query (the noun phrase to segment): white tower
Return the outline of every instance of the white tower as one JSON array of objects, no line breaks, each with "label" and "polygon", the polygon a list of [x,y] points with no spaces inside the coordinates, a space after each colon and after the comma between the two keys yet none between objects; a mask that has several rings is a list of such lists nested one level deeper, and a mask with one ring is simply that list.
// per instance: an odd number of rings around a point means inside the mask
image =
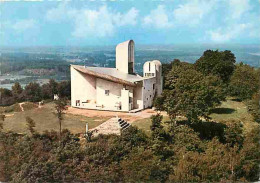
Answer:
[{"label": "white tower", "polygon": [[161,95],[162,91],[163,84],[162,69],[162,65],[160,61],[158,60],[154,60],[152,61],[148,61],[144,63],[143,70],[143,77],[156,77],[156,93],[157,95]]},{"label": "white tower", "polygon": [[117,45],[116,50],[116,67],[119,71],[130,74],[134,74],[134,42],[133,40],[130,40],[126,41]]}]

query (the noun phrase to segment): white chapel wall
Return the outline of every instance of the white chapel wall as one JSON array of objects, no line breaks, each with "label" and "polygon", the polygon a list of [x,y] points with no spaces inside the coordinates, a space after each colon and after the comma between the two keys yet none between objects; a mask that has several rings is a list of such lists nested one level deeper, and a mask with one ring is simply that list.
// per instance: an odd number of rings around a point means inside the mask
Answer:
[{"label": "white chapel wall", "polygon": [[[97,97],[97,104],[98,106],[102,106],[102,105],[106,108],[115,108],[117,102],[120,102],[121,98],[121,91],[123,88],[123,86],[124,85],[113,82],[98,78],[96,79]],[[109,92],[109,94],[107,95],[104,90],[108,90]]]},{"label": "white chapel wall", "polygon": [[84,74],[76,70],[71,66],[71,104],[72,106],[76,106],[76,100],[80,100],[80,103],[85,102],[88,100],[96,100],[96,78],[92,76]]},{"label": "white chapel wall", "polygon": [[153,78],[148,78],[143,80],[143,102],[144,108],[151,107],[152,105],[155,94],[155,87],[156,83],[156,79],[155,77]]}]

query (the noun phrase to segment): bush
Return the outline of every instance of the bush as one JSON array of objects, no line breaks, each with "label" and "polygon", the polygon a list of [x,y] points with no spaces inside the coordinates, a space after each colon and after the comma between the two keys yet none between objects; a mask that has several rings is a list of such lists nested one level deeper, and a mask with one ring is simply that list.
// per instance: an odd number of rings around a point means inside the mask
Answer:
[{"label": "bush", "polygon": [[259,84],[260,80],[259,79],[259,75],[257,71],[252,67],[248,65],[244,65],[243,63],[240,63],[236,68],[231,78],[229,85],[229,89],[230,95],[236,97],[241,100],[251,99],[254,94],[259,90]]},{"label": "bush", "polygon": [[38,105],[34,103],[30,102],[24,102],[26,103],[22,104],[22,106],[25,112],[26,111],[31,110],[31,109],[38,108]]}]

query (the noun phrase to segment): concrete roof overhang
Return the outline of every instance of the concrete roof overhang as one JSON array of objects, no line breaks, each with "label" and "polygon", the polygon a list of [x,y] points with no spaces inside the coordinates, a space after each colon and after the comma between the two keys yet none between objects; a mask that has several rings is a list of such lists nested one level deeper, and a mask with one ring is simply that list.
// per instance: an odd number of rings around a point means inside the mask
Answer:
[{"label": "concrete roof overhang", "polygon": [[97,68],[93,69],[94,67],[86,67],[78,65],[71,65],[71,67],[72,67],[78,71],[85,74],[89,75],[106,80],[111,81],[122,84],[130,86],[140,86],[141,82],[139,81],[143,81],[143,78],[140,76],[136,76],[136,77],[134,80],[133,77],[135,77],[135,76],[131,76],[131,82],[129,78],[128,80],[126,76],[131,74],[125,74],[123,75],[126,79],[118,78],[120,77],[120,73],[122,76],[122,73],[119,72],[121,71],[117,71],[118,73],[117,75],[118,77],[113,76],[103,72],[101,71],[107,69],[105,70],[113,69],[113,73],[115,76],[114,70],[117,70],[114,68],[100,68],[96,67]]}]

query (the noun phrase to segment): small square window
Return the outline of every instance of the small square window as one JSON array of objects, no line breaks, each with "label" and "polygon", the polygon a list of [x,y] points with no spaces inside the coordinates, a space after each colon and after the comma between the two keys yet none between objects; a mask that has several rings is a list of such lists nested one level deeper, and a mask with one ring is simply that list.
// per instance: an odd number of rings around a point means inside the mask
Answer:
[{"label": "small square window", "polygon": [[109,96],[109,90],[105,90],[105,95],[108,96]]}]

